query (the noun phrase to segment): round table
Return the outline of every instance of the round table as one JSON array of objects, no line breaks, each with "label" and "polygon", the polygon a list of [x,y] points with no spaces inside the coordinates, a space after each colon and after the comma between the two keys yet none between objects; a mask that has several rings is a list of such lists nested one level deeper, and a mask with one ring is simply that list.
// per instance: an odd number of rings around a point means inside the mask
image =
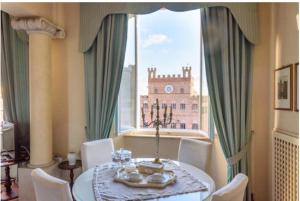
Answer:
[{"label": "round table", "polygon": [[[212,178],[203,171],[191,165],[182,162],[174,161],[172,162],[174,162],[182,168],[189,172],[190,173],[198,179],[202,181],[204,185],[208,186],[208,191],[190,193],[178,195],[162,198],[157,199],[153,199],[151,200],[168,201],[180,201],[184,200],[193,201],[200,201],[209,200],[213,191],[215,191],[215,184]],[[73,188],[73,195],[76,200],[77,201],[96,201],[93,190],[92,183],[94,168],[91,168],[80,175],[75,181]],[[147,160],[151,160],[152,159],[138,158],[140,159],[135,159],[135,161]]]}]

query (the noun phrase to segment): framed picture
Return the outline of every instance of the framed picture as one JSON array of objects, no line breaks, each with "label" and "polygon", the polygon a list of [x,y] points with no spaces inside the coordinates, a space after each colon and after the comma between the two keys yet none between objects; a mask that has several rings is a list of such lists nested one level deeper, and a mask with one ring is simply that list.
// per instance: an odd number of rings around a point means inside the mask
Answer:
[{"label": "framed picture", "polygon": [[293,106],[293,65],[291,64],[292,65],[285,66],[274,70],[274,88],[275,86],[274,95],[274,109],[279,110],[292,110]]},{"label": "framed picture", "polygon": [[298,69],[299,63],[295,63],[297,64],[294,64],[294,73],[293,71],[294,77],[294,102],[293,106],[294,104],[294,111],[299,111],[299,80]]}]

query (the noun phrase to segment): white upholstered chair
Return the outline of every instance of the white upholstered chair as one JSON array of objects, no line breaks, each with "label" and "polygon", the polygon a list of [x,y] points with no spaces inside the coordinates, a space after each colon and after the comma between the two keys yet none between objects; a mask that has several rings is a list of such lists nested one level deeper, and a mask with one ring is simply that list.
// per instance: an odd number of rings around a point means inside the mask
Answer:
[{"label": "white upholstered chair", "polygon": [[70,190],[69,183],[66,181],[59,179],[48,174],[46,172],[39,168],[33,170],[31,174],[36,198],[37,201],[55,201],[53,200],[62,201],[73,201],[72,196]]},{"label": "white upholstered chair", "polygon": [[190,139],[182,138],[180,142],[178,154],[178,161],[187,163],[199,168],[204,171],[207,171],[209,161],[211,153],[211,143],[203,141],[192,139]]},{"label": "white upholstered chair", "polygon": [[212,197],[212,201],[243,201],[244,196],[246,187],[248,182],[248,178],[246,175],[242,174],[237,174],[231,182],[225,186],[213,193]]},{"label": "white upholstered chair", "polygon": [[81,153],[82,167],[83,171],[85,171],[95,166],[103,163],[112,161],[111,156],[112,151],[114,151],[113,139],[109,138],[108,139],[104,139],[87,142],[83,143],[81,146]]}]

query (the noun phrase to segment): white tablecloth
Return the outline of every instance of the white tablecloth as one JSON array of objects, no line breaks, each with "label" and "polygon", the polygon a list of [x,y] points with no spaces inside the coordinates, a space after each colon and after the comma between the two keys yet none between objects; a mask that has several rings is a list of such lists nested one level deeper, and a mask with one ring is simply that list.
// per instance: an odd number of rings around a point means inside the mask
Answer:
[{"label": "white tablecloth", "polygon": [[[176,162],[180,167],[188,172],[201,181],[208,189],[207,191],[196,192],[192,193],[184,194],[156,199],[154,200],[172,201],[183,200],[196,201],[207,200],[215,189],[215,185],[213,180],[205,173],[201,170],[190,165],[184,163],[178,162]],[[96,201],[94,194],[92,183],[93,178],[94,168],[88,170],[81,175],[77,178],[73,187],[73,192],[74,196],[77,201]]]}]

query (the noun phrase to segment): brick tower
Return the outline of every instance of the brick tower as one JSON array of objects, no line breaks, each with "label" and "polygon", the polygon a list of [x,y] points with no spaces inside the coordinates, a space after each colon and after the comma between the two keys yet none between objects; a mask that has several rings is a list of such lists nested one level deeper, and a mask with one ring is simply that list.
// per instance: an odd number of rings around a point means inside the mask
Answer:
[{"label": "brick tower", "polygon": [[[148,68],[148,95],[140,97],[140,103],[142,107],[144,107],[145,112],[150,112],[150,105],[154,103],[157,97],[159,100],[161,109],[167,106],[169,107],[171,106],[173,110],[173,124],[169,125],[168,128],[187,129],[199,129],[199,123],[200,119],[199,112],[199,94],[196,94],[193,86],[192,69],[190,65],[186,67],[182,67],[182,74],[174,75],[157,75],[157,68]],[[142,128],[142,121],[141,124]]]}]

